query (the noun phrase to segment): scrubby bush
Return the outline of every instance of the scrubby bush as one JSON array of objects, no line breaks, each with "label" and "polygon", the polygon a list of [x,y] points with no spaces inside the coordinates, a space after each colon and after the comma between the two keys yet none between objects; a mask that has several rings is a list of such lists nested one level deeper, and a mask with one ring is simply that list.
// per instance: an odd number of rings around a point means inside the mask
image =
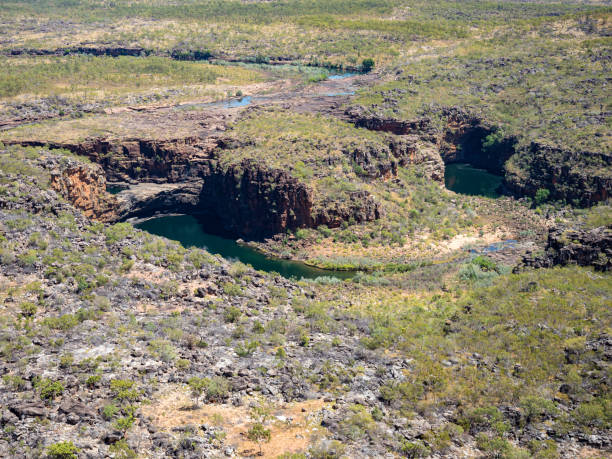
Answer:
[{"label": "scrubby bush", "polygon": [[237,307],[233,306],[229,306],[225,311],[224,314],[224,318],[225,322],[230,323],[236,323],[242,314],[241,310]]},{"label": "scrubby bush", "polygon": [[231,282],[225,282],[222,287],[225,294],[229,296],[239,296],[243,294],[243,290],[241,286],[238,284]]},{"label": "scrubby bush", "polygon": [[216,376],[211,378],[204,378],[192,377],[187,382],[195,399],[196,405],[203,393],[205,395],[205,399],[209,402],[220,402],[228,397],[230,388],[229,382],[225,378]]},{"label": "scrubby bush", "polygon": [[54,381],[47,378],[43,378],[35,383],[35,387],[39,390],[40,396],[43,400],[50,401],[56,397],[62,394],[64,390],[64,386],[58,381]]},{"label": "scrubby bush", "polygon": [[26,317],[31,317],[35,315],[38,309],[37,305],[31,302],[24,302],[20,304],[21,314]]},{"label": "scrubby bush", "polygon": [[51,459],[77,459],[77,455],[79,450],[73,443],[72,441],[62,441],[49,446],[47,449],[47,456]]},{"label": "scrubby bush", "polygon": [[374,60],[371,58],[364,58],[362,62],[362,71],[365,73],[367,73],[374,69],[375,64]]}]

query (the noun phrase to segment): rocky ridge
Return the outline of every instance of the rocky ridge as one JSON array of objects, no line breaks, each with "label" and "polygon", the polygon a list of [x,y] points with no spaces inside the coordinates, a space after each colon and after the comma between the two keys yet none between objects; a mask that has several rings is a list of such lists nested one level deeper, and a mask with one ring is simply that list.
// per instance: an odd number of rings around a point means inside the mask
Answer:
[{"label": "rocky ridge", "polygon": [[[261,164],[254,160],[245,159],[237,163],[220,160],[232,156],[232,150],[241,147],[245,141],[222,133],[205,133],[189,137],[163,140],[127,139],[110,140],[95,139],[77,143],[48,143],[48,147],[65,149],[88,158],[103,168],[88,172],[90,181],[103,172],[108,182],[129,185],[135,189],[120,192],[114,200],[86,203],[83,199],[84,190],[74,189],[72,202],[92,216],[105,221],[149,216],[157,213],[170,212],[200,213],[214,216],[223,230],[240,237],[257,239],[300,228],[311,228],[319,226],[338,227],[344,221],[364,222],[379,219],[383,212],[379,203],[365,191],[352,192],[347,200],[341,202],[315,194],[308,184],[293,177],[290,171]],[[372,147],[358,147],[342,152],[347,160],[360,167],[364,175],[373,180],[385,180],[397,174],[397,168],[420,163],[433,180],[442,181],[444,176],[442,160],[433,148],[414,135],[389,138],[389,144],[380,151]],[[56,186],[66,197],[69,190],[58,181]],[[33,146],[42,146],[44,142],[30,141],[19,144]]]},{"label": "rocky ridge", "polygon": [[[405,120],[379,115],[374,111],[360,106],[351,106],[345,111],[346,117],[359,127],[402,135],[412,134],[436,145],[445,163],[466,162],[504,177],[504,186],[508,192],[520,197],[527,196],[534,197],[540,189],[548,190],[550,199],[563,200],[582,206],[590,206],[608,199],[612,188],[612,178],[609,171],[612,166],[612,156],[603,152],[578,152],[551,146],[536,141],[520,146],[517,136],[500,134],[496,136],[500,129],[477,116],[457,107],[439,107],[430,115],[414,120]],[[432,121],[434,117],[443,119],[443,127],[439,127]]]},{"label": "rocky ridge", "polygon": [[571,264],[576,264],[580,266],[591,266],[600,271],[608,271],[612,269],[612,226],[589,229],[571,229],[560,227],[554,227],[550,229],[544,255],[528,254],[516,269],[516,272],[528,267],[537,268],[548,268],[559,265],[564,266]]},{"label": "rocky ridge", "polygon": [[[50,185],[55,170],[64,164],[67,170],[78,170],[75,160],[40,148],[29,159],[23,156],[21,172],[0,167],[0,303],[6,325],[0,332],[2,360],[0,367],[0,456],[30,457],[42,454],[51,444],[70,439],[84,457],[106,457],[134,450],[147,457],[253,457],[257,447],[224,433],[233,431],[233,412],[243,416],[264,397],[272,406],[273,419],[282,426],[293,425],[288,413],[292,407],[306,413],[312,434],[304,444],[312,443],[311,457],[345,454],[351,457],[382,457],[389,454],[406,454],[425,442],[429,444],[450,423],[460,422],[460,413],[452,406],[405,416],[401,408],[404,398],[393,395],[419,374],[415,361],[368,345],[377,326],[373,318],[361,317],[339,307],[320,312],[315,284],[299,283],[260,272],[145,233],[123,223],[111,225],[94,222],[65,200]],[[537,425],[521,431],[527,415],[510,406],[502,414],[521,443],[552,438],[564,445],[564,458],[577,454],[580,443],[606,449],[612,444],[609,433],[595,430],[589,435],[560,433]],[[475,437],[488,427],[476,423],[463,434],[454,433],[441,457],[456,457],[477,447]],[[486,369],[503,365],[477,354],[459,355],[441,363],[450,368],[466,365]],[[470,308],[443,324],[449,334],[472,329]],[[207,387],[202,396],[207,403],[196,408],[189,390],[191,378],[202,378]],[[588,341],[596,356],[609,355],[609,337]],[[19,157],[19,150],[0,152],[2,162]],[[224,413],[220,422],[205,409],[212,407]],[[570,359],[594,359],[567,349]],[[297,445],[306,434],[301,426]],[[596,360],[597,369],[607,364]]]}]

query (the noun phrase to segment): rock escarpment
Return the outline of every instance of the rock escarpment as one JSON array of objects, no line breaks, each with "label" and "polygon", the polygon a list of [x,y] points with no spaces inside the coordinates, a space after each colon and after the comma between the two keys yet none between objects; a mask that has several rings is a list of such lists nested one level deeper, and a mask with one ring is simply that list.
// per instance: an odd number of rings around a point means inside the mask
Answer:
[{"label": "rock escarpment", "polygon": [[478,117],[455,107],[440,109],[436,115],[444,120],[442,128],[436,126],[432,118],[426,116],[413,120],[401,120],[377,115],[357,105],[346,110],[345,114],[349,120],[359,127],[363,127],[371,130],[387,132],[400,136],[412,136],[433,144],[445,163],[465,162],[497,174],[503,174],[503,165],[515,152],[514,148],[517,141],[515,137],[505,137],[493,142],[487,147],[482,146],[486,138],[496,132],[496,128]]},{"label": "rock escarpment", "polygon": [[42,164],[50,170],[50,187],[71,203],[75,207],[81,210],[85,216],[106,222],[116,219],[118,203],[114,197],[106,192],[106,182],[102,168],[95,164],[88,164],[65,158],[62,162],[52,161]]},{"label": "rock escarpment", "polygon": [[[131,140],[111,141],[103,139],[95,139],[76,144],[53,144],[51,148],[64,148],[89,158],[100,165],[88,172],[77,168],[54,176],[54,188],[66,195],[75,206],[85,211],[87,215],[107,221],[149,216],[159,213],[177,212],[201,214],[217,222],[218,229],[248,239],[258,239],[298,228],[324,225],[336,227],[349,220],[360,222],[375,220],[383,214],[380,205],[366,192],[353,192],[345,203],[326,199],[317,201],[312,189],[285,170],[262,165],[254,160],[244,160],[236,164],[224,165],[219,160],[224,148],[232,148],[218,137],[190,138],[159,141],[153,140]],[[391,147],[398,158],[383,164],[378,162],[373,167],[374,158],[370,151],[354,151],[354,160],[368,168],[375,178],[395,174],[399,163],[432,161],[429,156],[399,142]],[[104,173],[111,183],[131,183],[131,188],[117,195],[117,201],[104,192],[98,196],[92,189],[94,182],[99,189],[105,189]],[[105,208],[107,201],[112,204],[112,210]],[[37,142],[29,142],[30,146],[38,146]],[[92,202],[84,202],[91,195]]]},{"label": "rock escarpment", "polygon": [[534,196],[539,189],[548,189],[550,194],[550,199],[563,200],[583,206],[588,206],[608,199],[612,190],[612,156],[603,153],[585,152],[576,152],[539,143],[533,142],[528,146],[524,148],[507,162],[505,180],[506,186],[517,195],[523,195]]},{"label": "rock escarpment", "polygon": [[527,255],[516,269],[517,272],[527,267],[540,268],[546,268],[561,265],[576,264],[582,266],[592,266],[601,271],[608,271],[612,269],[612,225],[588,230],[578,229],[550,228],[545,254],[539,256]]},{"label": "rock escarpment", "polygon": [[441,155],[445,163],[453,163],[457,162],[468,163],[474,166],[498,175],[504,175],[504,164],[515,152],[517,140],[514,136],[494,136],[497,132],[496,128],[478,117],[456,108],[442,110],[442,115],[447,121],[439,142]]},{"label": "rock escarpment", "polygon": [[312,206],[313,198],[311,189],[285,171],[265,167],[252,160],[246,160],[238,164],[232,165],[226,168],[218,164],[211,165],[210,173],[203,177],[203,184],[198,203],[198,211],[214,215],[221,223],[224,229],[232,233],[250,238],[258,238],[265,237],[291,229],[313,226]]},{"label": "rock escarpment", "polygon": [[443,120],[442,127],[436,126],[431,117],[424,117],[414,120],[402,120],[380,115],[357,105],[346,110],[345,117],[357,126],[378,131],[384,131],[403,136],[414,135],[435,145],[445,163],[465,162],[493,173],[504,176],[504,185],[507,191],[518,196],[535,196],[539,189],[549,190],[549,198],[553,200],[564,200],[580,206],[590,206],[609,198],[612,190],[612,155],[602,152],[574,151],[533,141],[528,146],[519,146],[518,136],[505,135],[496,127],[479,117],[456,107],[435,109],[431,114]]},{"label": "rock escarpment", "polygon": [[74,144],[32,141],[33,142],[18,142],[22,145],[39,147],[45,145],[53,149],[66,149],[78,155],[87,157],[92,161],[102,166],[109,182],[118,182],[137,183],[142,182],[165,183],[173,183],[182,182],[198,176],[218,145],[218,139],[214,137],[202,138],[194,136],[185,138],[161,140],[143,139],[132,139],[112,140],[97,138]]}]

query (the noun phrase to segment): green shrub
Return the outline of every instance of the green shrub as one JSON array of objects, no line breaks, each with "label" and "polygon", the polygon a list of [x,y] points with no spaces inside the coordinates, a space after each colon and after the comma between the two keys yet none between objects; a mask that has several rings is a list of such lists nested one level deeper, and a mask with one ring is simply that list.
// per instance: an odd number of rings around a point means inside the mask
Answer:
[{"label": "green shrub", "polygon": [[260,452],[259,450],[259,455],[262,455],[262,450],[261,443],[265,442],[269,442],[271,438],[271,431],[265,428],[263,424],[259,422],[253,424],[247,432],[247,438],[252,441],[256,442],[259,446]]},{"label": "green shrub", "polygon": [[94,388],[98,386],[101,380],[101,375],[91,375],[86,379],[86,383],[87,387],[92,388]]},{"label": "green shrub", "polygon": [[540,205],[548,200],[548,199],[550,195],[550,191],[547,189],[542,188],[537,190],[534,197],[534,201],[536,205]]},{"label": "green shrub", "polygon": [[128,431],[132,426],[135,421],[134,417],[130,414],[129,415],[118,418],[113,425],[114,428],[124,433]]},{"label": "green shrub", "polygon": [[16,391],[24,390],[27,384],[26,380],[19,376],[15,375],[5,374],[2,378],[5,384],[9,386]]},{"label": "green shrub", "polygon": [[242,313],[240,309],[234,306],[231,306],[225,310],[224,313],[224,319],[226,323],[233,323],[237,322],[240,317]]},{"label": "green shrub", "polygon": [[542,441],[533,440],[529,442],[528,448],[532,455],[536,459],[559,459],[559,454],[556,443],[552,440],[548,440]]},{"label": "green shrub", "polygon": [[175,364],[176,368],[180,371],[184,371],[190,368],[191,364],[191,362],[187,359],[178,359]]},{"label": "green shrub", "polygon": [[35,315],[38,309],[37,305],[31,302],[24,302],[20,304],[21,314],[26,317],[31,317]]},{"label": "green shrub", "polygon": [[104,419],[108,421],[110,420],[119,413],[119,409],[116,405],[111,403],[112,404],[105,405],[102,411],[102,415]]},{"label": "green shrub", "polygon": [[38,253],[37,251],[32,249],[25,252],[19,255],[18,256],[17,258],[21,266],[28,267],[33,266],[36,262],[38,258]]},{"label": "green shrub", "polygon": [[[582,403],[575,409],[573,413],[574,417],[578,423],[586,426],[599,427],[604,427],[606,423],[606,414],[604,404],[597,401],[594,402]],[[608,422],[612,421],[612,413],[608,412],[607,414]]]},{"label": "green shrub", "polygon": [[401,445],[401,452],[406,458],[413,459],[422,458],[426,457],[430,455],[430,451],[422,442],[418,441],[412,442],[404,440]]},{"label": "green shrub", "polygon": [[239,262],[235,262],[230,266],[229,271],[228,269],[230,275],[235,278],[240,278],[244,275],[249,271],[249,266],[243,263]]},{"label": "green shrub", "polygon": [[110,381],[110,388],[113,393],[116,400],[121,401],[137,401],[140,397],[141,393],[138,389],[134,388],[135,384],[135,381],[115,379]]},{"label": "green shrub", "polygon": [[286,356],[286,352],[284,348],[283,347],[279,347],[276,352],[275,355],[276,357],[280,359],[284,359]]},{"label": "green shrub", "polygon": [[73,443],[72,441],[62,441],[49,446],[47,449],[47,456],[51,459],[77,459],[77,454],[79,450]]},{"label": "green shrub", "polygon": [[40,397],[44,400],[51,401],[56,397],[62,394],[64,390],[64,386],[58,381],[53,381],[47,378],[43,378],[38,381],[35,385],[40,393]]},{"label": "green shrub", "polygon": [[265,332],[265,328],[261,322],[257,320],[256,320],[253,325],[252,329],[253,333],[259,334],[263,334]]},{"label": "green shrub", "polygon": [[322,236],[326,237],[330,237],[332,233],[332,230],[330,229],[325,225],[320,225],[317,229],[321,234]]},{"label": "green shrub", "polygon": [[495,436],[490,436],[484,433],[479,433],[476,437],[476,443],[479,449],[493,455],[493,457],[504,457],[512,448],[511,444],[505,439],[501,437]]},{"label": "green shrub", "polygon": [[72,353],[64,353],[60,358],[59,364],[60,368],[64,368],[64,369],[72,366],[74,362],[74,357]]},{"label": "green shrub", "polygon": [[231,282],[225,282],[222,287],[225,294],[231,296],[239,296],[243,294],[243,290],[241,286],[238,284]]},{"label": "green shrub", "polygon": [[109,451],[113,454],[115,458],[120,459],[135,459],[139,456],[135,451],[131,449],[125,439],[122,439],[109,446]]},{"label": "green shrub", "polygon": [[57,329],[65,331],[71,329],[79,323],[79,320],[77,316],[72,314],[67,314],[57,317],[48,317],[43,320],[43,324],[53,329]]},{"label": "green shrub", "polygon": [[104,232],[108,244],[112,244],[119,241],[123,240],[130,236],[135,232],[133,226],[128,223],[117,223],[106,228]]},{"label": "green shrub", "polygon": [[256,351],[260,344],[257,340],[250,340],[239,344],[236,348],[236,352],[238,356],[243,357],[247,357],[251,355]]},{"label": "green shrub", "polygon": [[557,414],[558,410],[552,401],[538,396],[529,396],[521,399],[520,404],[527,422],[538,422],[543,419],[551,417]]},{"label": "green shrub", "polygon": [[375,64],[374,60],[371,58],[364,58],[362,62],[362,72],[367,73],[374,69]]},{"label": "green shrub", "polygon": [[309,232],[307,229],[299,229],[295,232],[295,236],[297,240],[303,240],[308,238]]},{"label": "green shrub", "polygon": [[211,378],[203,378],[193,377],[188,380],[188,384],[197,402],[198,399],[203,392],[207,401],[212,402],[221,402],[228,397],[230,388],[229,382],[225,378],[216,376]]}]

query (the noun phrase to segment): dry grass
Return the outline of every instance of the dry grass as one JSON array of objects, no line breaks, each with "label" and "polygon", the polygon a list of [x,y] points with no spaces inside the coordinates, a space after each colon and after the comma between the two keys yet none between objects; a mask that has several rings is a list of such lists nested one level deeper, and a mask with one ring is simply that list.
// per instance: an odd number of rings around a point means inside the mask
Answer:
[{"label": "dry grass", "polygon": [[[196,409],[192,409],[193,401],[190,397],[187,389],[179,386],[170,386],[165,389],[156,400],[141,409],[144,415],[151,418],[154,425],[160,430],[171,432],[173,428],[188,425],[199,426],[203,424],[220,426],[226,434],[225,444],[235,447],[239,455],[244,456],[257,455],[259,446],[245,437],[251,421],[249,414],[248,400],[240,407],[224,404],[205,404]],[[319,412],[327,405],[320,399],[278,405],[273,411],[272,421],[265,427],[271,430],[271,442],[262,444],[263,457],[272,458],[285,453],[294,453],[306,450],[314,433],[321,429],[316,421]],[[287,420],[279,420],[278,416],[283,416]]]}]

